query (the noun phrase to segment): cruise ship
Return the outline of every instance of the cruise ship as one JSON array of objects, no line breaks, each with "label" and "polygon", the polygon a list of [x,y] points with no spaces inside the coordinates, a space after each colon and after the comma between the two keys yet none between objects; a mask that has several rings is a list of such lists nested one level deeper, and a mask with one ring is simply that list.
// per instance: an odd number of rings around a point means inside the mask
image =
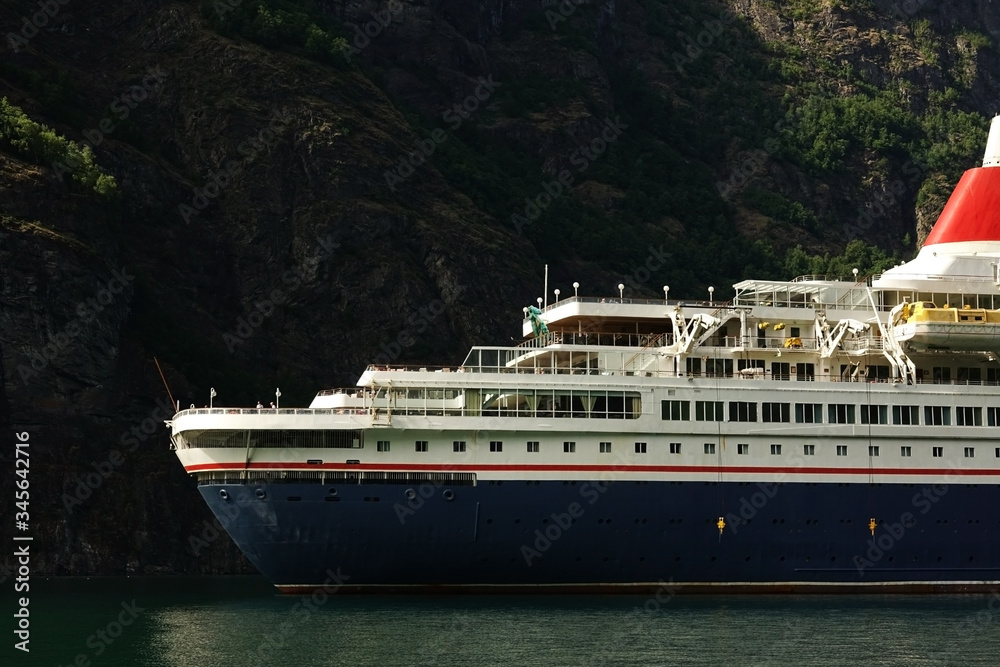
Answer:
[{"label": "cruise ship", "polygon": [[952,592],[984,590],[1000,585],[1000,208],[1000,116],[992,120],[983,165],[965,172],[917,257],[878,276],[803,276],[790,281],[743,280],[730,301],[671,299],[633,299],[622,290],[604,298],[574,295],[525,312],[520,345],[474,347],[461,364],[437,367],[370,365],[353,388],[321,390],[308,408],[180,410],[168,423],[177,456],[222,526],[255,566],[282,592],[306,593],[335,584],[338,591],[442,592]]}]

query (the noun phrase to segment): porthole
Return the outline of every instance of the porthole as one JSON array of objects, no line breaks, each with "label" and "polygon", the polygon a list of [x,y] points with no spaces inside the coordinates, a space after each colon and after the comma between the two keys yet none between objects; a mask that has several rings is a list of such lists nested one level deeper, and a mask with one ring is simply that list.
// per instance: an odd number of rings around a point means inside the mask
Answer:
[{"label": "porthole", "polygon": [[255,494],[258,499],[262,500],[266,498],[266,493],[264,489],[260,488],[259,488],[255,490]]},{"label": "porthole", "polygon": [[337,496],[338,492],[336,488],[332,487],[328,489],[328,495],[333,496]]},{"label": "porthole", "polygon": [[443,492],[442,496],[446,501],[450,501],[454,499],[454,493],[451,489],[447,489]]},{"label": "porthole", "polygon": [[406,489],[404,493],[405,497],[411,500],[415,499],[417,494],[415,490],[411,488],[410,489]]},{"label": "porthole", "polygon": [[228,490],[224,489],[219,490],[219,495],[222,500],[228,500],[229,496]]}]

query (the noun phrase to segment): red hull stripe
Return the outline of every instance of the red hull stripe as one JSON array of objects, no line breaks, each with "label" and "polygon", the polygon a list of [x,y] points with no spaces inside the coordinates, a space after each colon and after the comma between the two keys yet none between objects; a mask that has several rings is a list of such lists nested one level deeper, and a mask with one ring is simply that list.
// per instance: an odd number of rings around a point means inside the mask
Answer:
[{"label": "red hull stripe", "polygon": [[965,172],[953,192],[923,246],[943,243],[973,241],[1000,241],[1000,168],[996,167],[974,168]]},{"label": "red hull stripe", "polygon": [[713,473],[717,474],[756,473],[812,474],[833,475],[843,474],[858,475],[992,476],[1000,474],[1000,469],[964,469],[931,468],[923,469],[899,468],[865,468],[750,466],[687,466],[671,465],[667,466],[645,465],[469,465],[399,464],[359,464],[329,463],[309,465],[292,465],[280,462],[251,462],[248,467],[239,463],[214,463],[185,466],[187,473],[210,471],[239,470],[285,470],[304,471],[327,470],[358,471],[457,472],[521,472],[638,473]]}]

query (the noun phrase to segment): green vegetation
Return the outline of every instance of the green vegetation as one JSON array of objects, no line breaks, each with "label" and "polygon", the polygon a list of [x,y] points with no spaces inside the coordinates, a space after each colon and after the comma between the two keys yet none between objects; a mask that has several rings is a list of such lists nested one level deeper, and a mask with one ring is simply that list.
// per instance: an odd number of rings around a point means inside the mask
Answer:
[{"label": "green vegetation", "polygon": [[215,29],[224,34],[231,35],[236,34],[271,48],[302,49],[308,56],[329,64],[343,64],[347,62],[349,44],[345,38],[336,34],[337,30],[310,0],[245,0],[234,7],[226,0],[203,0],[203,13]]},{"label": "green vegetation", "polygon": [[33,121],[18,107],[9,104],[6,98],[0,98],[0,146],[8,147],[17,155],[36,164],[56,169],[59,174],[69,173],[73,181],[104,197],[110,197],[117,192],[117,183],[113,177],[102,172],[94,160],[90,146],[77,144],[59,135],[51,128]]},{"label": "green vegetation", "polygon": [[850,242],[842,255],[832,257],[828,254],[822,255],[809,255],[799,246],[790,249],[784,259],[783,268],[786,280],[803,275],[826,275],[830,278],[838,278],[851,279],[855,268],[859,269],[859,277],[880,273],[900,263],[900,257],[894,253],[890,255],[876,246],[866,244],[864,241],[856,239]]}]

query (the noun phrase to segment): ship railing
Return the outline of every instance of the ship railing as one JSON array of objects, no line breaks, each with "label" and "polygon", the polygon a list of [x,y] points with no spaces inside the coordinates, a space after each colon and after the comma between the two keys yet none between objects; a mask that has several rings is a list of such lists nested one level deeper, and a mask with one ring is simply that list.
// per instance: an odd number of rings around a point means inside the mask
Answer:
[{"label": "ship railing", "polygon": [[579,332],[565,331],[567,332],[552,332],[524,341],[515,347],[519,350],[544,348],[553,345],[582,345],[614,347],[634,347],[645,348],[654,345],[669,345],[673,343],[673,334],[668,332],[660,333],[646,333],[598,332],[589,331]]},{"label": "ship railing", "polygon": [[[669,301],[664,299],[644,299],[613,297],[583,297],[576,296],[564,298],[541,309],[543,313],[557,307],[573,303],[621,304],[630,305],[664,305],[677,304],[678,300]],[[700,301],[684,300],[682,305],[713,305],[706,301]],[[524,323],[529,321],[526,317]]]},{"label": "ship railing", "polygon": [[336,414],[342,411],[338,408],[280,408],[276,409],[270,408],[248,408],[226,407],[215,407],[211,408],[190,408],[179,411],[178,415],[204,414],[219,415],[247,415],[251,414],[262,415],[293,415]]}]

